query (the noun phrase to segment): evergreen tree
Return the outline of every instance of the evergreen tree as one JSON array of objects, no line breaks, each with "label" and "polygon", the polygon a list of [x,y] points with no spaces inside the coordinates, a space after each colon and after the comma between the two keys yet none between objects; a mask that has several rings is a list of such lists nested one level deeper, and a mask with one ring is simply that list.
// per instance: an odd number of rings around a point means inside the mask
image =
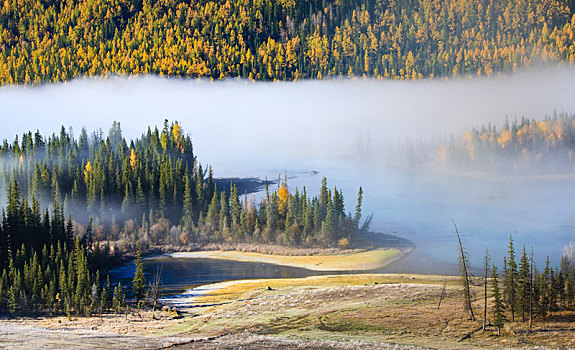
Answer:
[{"label": "evergreen tree", "polygon": [[145,297],[146,293],[146,283],[144,274],[143,269],[143,265],[141,257],[141,246],[138,244],[135,263],[136,269],[132,284],[133,293],[137,303],[139,305],[141,300]]},{"label": "evergreen tree", "polygon": [[121,283],[118,283],[114,289],[113,298],[112,302],[115,313],[121,313],[125,305],[125,297]]},{"label": "evergreen tree", "polygon": [[523,246],[522,256],[521,256],[519,265],[517,286],[518,288],[518,296],[517,301],[519,310],[521,313],[522,321],[525,322],[526,320],[526,316],[529,315],[530,297],[531,284],[530,279],[530,265],[525,246]]},{"label": "evergreen tree", "polygon": [[363,195],[363,190],[361,186],[358,191],[357,202],[355,213],[353,218],[354,224],[356,231],[359,229],[359,223],[361,218]]},{"label": "evergreen tree", "polygon": [[505,266],[504,272],[505,276],[504,285],[504,298],[506,303],[506,307],[511,313],[511,319],[514,323],[517,306],[517,266],[515,260],[515,250],[513,244],[513,240],[510,234],[508,250],[509,255],[506,261]]},{"label": "evergreen tree", "polygon": [[505,306],[502,299],[499,286],[497,267],[493,264],[492,269],[492,290],[494,301],[492,312],[494,320],[493,324],[497,327],[499,335],[504,324],[505,318]]}]

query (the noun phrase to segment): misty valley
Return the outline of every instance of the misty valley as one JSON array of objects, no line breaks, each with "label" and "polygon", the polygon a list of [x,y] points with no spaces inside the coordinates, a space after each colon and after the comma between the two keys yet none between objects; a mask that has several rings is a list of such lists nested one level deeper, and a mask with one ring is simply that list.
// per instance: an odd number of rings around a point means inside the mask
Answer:
[{"label": "misty valley", "polygon": [[[143,249],[149,254],[182,250],[229,249],[276,254],[273,247],[287,247],[278,254],[291,254],[289,246],[308,254],[337,249],[350,252],[389,246],[377,237],[385,233],[408,239],[393,246],[416,247],[400,252],[409,256],[365,272],[440,273],[457,274],[457,250],[450,225],[455,218],[462,228],[472,268],[479,272],[483,250],[489,247],[492,257],[502,259],[507,253],[505,243],[512,234],[516,242],[537,248],[533,264],[558,264],[561,250],[568,246],[573,232],[570,203],[573,193],[575,117],[561,113],[536,120],[506,121],[500,130],[491,124],[450,136],[443,141],[415,142],[408,140],[392,149],[397,153],[380,152],[362,139],[357,146],[357,158],[341,157],[298,161],[297,157],[284,158],[284,173],[274,174],[274,168],[264,169],[255,185],[247,177],[252,168],[236,169],[233,178],[216,178],[211,165],[204,168],[195,153],[192,141],[179,122],[164,121],[163,128],[149,127],[138,139],[126,140],[120,123],[115,121],[107,133],[82,129],[76,138],[71,126],[44,138],[38,129],[4,141],[0,151],[3,157],[2,194],[7,204],[2,227],[2,260],[7,267],[2,274],[2,308],[12,314],[64,313],[79,315],[122,309],[126,298],[137,297],[132,279],[136,266],[122,260]],[[143,265],[149,283],[162,271],[164,301],[187,308],[200,285],[246,278],[295,278],[319,274],[310,270],[246,262],[230,264],[224,260],[182,260],[150,258]],[[344,206],[353,207],[343,196],[361,182],[353,214]],[[326,177],[334,178],[340,187],[329,188]],[[373,210],[363,221],[362,205]],[[237,189],[245,180],[248,186],[241,195]],[[364,204],[363,187],[368,194]]]}]

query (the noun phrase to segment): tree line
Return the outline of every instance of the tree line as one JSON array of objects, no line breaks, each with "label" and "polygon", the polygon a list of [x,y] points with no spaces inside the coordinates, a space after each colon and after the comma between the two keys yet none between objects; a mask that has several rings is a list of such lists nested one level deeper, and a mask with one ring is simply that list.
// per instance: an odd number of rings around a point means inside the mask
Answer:
[{"label": "tree line", "polygon": [[[304,188],[289,192],[286,178],[273,192],[266,183],[266,197],[257,203],[244,194],[242,199],[235,184],[220,191],[215,184],[211,167],[205,172],[194,156],[190,139],[176,122],[169,124],[166,120],[162,131],[149,128],[142,137],[128,143],[122,136],[120,124],[114,122],[105,140],[101,131],[90,134],[83,128],[78,139],[63,127],[59,133],[45,138],[38,132],[29,132],[11,142],[4,140],[0,149],[4,161],[0,187],[7,202],[2,214],[0,229],[0,313],[88,315],[111,311],[122,312],[126,306],[126,296],[121,285],[110,286],[109,277],[105,284],[100,278],[100,270],[109,268],[110,259],[119,253],[117,241],[123,241],[138,246],[136,256],[136,272],[133,283],[133,295],[138,304],[148,294],[140,252],[140,245],[233,242],[269,243],[298,246],[334,246],[347,247],[354,244],[357,233],[368,230],[369,218],[361,225],[363,192],[360,186],[354,215],[345,212],[342,190],[328,188],[325,177],[318,197],[310,197]],[[160,295],[159,280],[150,288],[154,301]]]},{"label": "tree line", "polygon": [[260,80],[289,80],[349,76],[402,79],[418,79],[424,77],[447,77],[465,75],[490,75],[544,62],[575,62],[575,2],[571,0],[461,0],[449,1],[423,0],[309,0],[303,1],[281,0],[203,1],[127,0],[37,0],[15,1],[3,0],[0,11],[0,84],[33,84],[68,80],[81,76],[156,74],[169,76],[214,78],[239,77]]},{"label": "tree line", "polygon": [[561,170],[572,169],[575,159],[575,115],[555,112],[552,116],[547,116],[542,120],[531,120],[523,117],[512,122],[506,121],[500,129],[491,124],[486,125],[466,131],[462,137],[451,137],[446,144],[440,147],[440,160],[448,164],[455,164],[466,167],[479,167],[491,169],[498,169],[507,168],[522,171],[528,171],[531,166],[536,165],[540,168],[547,168]]},{"label": "tree line", "polygon": [[[0,155],[5,160],[0,183],[1,193],[10,196],[10,184],[17,184],[28,201],[56,208],[64,216],[71,215],[79,235],[86,236],[87,246],[94,242],[111,241],[144,242],[153,245],[222,242],[272,243],[296,246],[345,246],[352,245],[358,232],[367,230],[369,219],[364,226],[360,223],[363,191],[359,189],[357,205],[353,214],[345,211],[343,193],[337,188],[329,189],[325,178],[318,197],[309,196],[305,188],[289,189],[285,179],[272,191],[267,183],[265,198],[258,202],[239,192],[234,184],[217,189],[210,166],[205,171],[194,155],[191,141],[178,123],[165,121],[162,130],[149,128],[141,137],[129,142],[124,139],[119,122],[114,122],[105,139],[101,131],[90,133],[82,129],[78,138],[62,127],[61,131],[46,138],[38,131],[25,133],[11,142],[5,140],[0,148]],[[23,241],[36,247],[46,244],[46,238],[31,232],[27,235],[17,235],[10,244],[16,250]]]},{"label": "tree line", "polygon": [[31,315],[52,314],[85,315],[106,312],[112,310],[121,311],[127,302],[121,285],[116,285],[113,293],[108,276],[106,284],[101,282],[99,271],[95,270],[97,258],[105,253],[89,245],[86,239],[90,234],[90,227],[82,239],[75,232],[71,218],[64,219],[62,208],[55,204],[52,214],[47,210],[42,214],[39,209],[38,201],[33,197],[31,206],[26,196],[22,196],[17,181],[10,184],[7,208],[3,212],[2,223],[0,230],[0,315],[7,312],[11,315]]},{"label": "tree line", "polygon": [[[506,322],[528,322],[531,328],[534,320],[547,320],[554,312],[572,310],[575,306],[575,252],[572,245],[565,248],[565,253],[562,255],[559,268],[553,268],[550,263],[548,255],[543,270],[538,269],[534,261],[534,250],[528,251],[524,245],[518,257],[512,237],[510,236],[507,255],[503,260],[501,273],[486,252],[484,267],[485,271],[484,284],[484,330],[489,318],[500,333]],[[470,302],[468,302],[471,296],[468,288],[466,293],[466,308],[470,313],[470,317],[475,320],[474,312]],[[492,299],[488,313],[488,298]],[[464,280],[464,284],[469,287],[469,281]],[[464,271],[464,277],[469,275]]]}]

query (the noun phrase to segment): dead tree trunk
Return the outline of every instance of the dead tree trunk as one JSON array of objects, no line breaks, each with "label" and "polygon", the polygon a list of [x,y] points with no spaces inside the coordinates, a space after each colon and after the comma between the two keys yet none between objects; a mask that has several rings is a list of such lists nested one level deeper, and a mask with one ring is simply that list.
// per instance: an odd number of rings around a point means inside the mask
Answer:
[{"label": "dead tree trunk", "polygon": [[530,262],[530,299],[529,304],[530,302],[529,313],[529,328],[532,329],[533,321],[533,288],[534,290],[533,281],[533,275],[534,271],[533,262],[533,245],[532,247]]},{"label": "dead tree trunk", "polygon": [[484,300],[483,325],[482,329],[485,330],[487,325],[487,310],[488,288],[488,274],[489,258],[488,251],[486,248],[486,253],[484,263],[484,268],[485,272],[484,277]]},{"label": "dead tree trunk", "polygon": [[156,270],[153,280],[150,284],[150,296],[152,300],[153,303],[152,310],[155,311],[157,307],[158,301],[160,299],[161,295],[161,282],[163,270],[163,265],[160,265]]},{"label": "dead tree trunk", "polygon": [[455,232],[457,236],[459,246],[460,258],[460,262],[459,266],[461,270],[462,276],[462,281],[464,286],[465,308],[468,309],[470,315],[470,319],[475,322],[476,320],[471,303],[470,279],[469,278],[467,257],[463,248],[459,233],[454,221]]},{"label": "dead tree trunk", "polygon": [[437,308],[439,310],[441,303],[445,295],[446,288],[447,276],[445,276],[445,278],[441,293]]}]

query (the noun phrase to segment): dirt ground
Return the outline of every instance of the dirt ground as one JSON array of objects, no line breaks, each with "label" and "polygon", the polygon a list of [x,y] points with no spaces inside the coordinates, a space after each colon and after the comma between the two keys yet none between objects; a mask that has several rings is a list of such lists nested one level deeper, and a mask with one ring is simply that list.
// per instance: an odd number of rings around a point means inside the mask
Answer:
[{"label": "dirt ground", "polygon": [[74,317],[70,319],[62,316],[56,317],[21,318],[12,319],[6,318],[0,320],[0,349],[125,349],[134,348],[143,349],[156,349],[170,347],[176,344],[188,342],[194,338],[162,335],[166,328],[172,327],[183,320],[173,318],[175,314],[167,312],[135,311],[126,314],[116,315],[112,314],[99,317]]},{"label": "dirt ground", "polygon": [[[476,322],[472,322],[463,310],[457,278],[448,278],[441,308],[437,308],[445,278],[440,276],[378,275],[346,275],[342,276],[319,276],[302,279],[260,280],[228,284],[198,299],[183,318],[173,319],[173,314],[144,312],[125,315],[83,318],[69,320],[65,317],[9,320],[0,320],[0,348],[21,349],[97,348],[106,349],[125,349],[130,348],[153,349],[165,348],[188,349],[419,349],[506,349],[545,348],[564,349],[575,348],[575,314],[566,312],[554,315],[548,322],[536,320],[532,332],[521,322],[507,324],[500,337],[492,326],[485,331],[481,331],[481,314]],[[477,286],[474,307],[478,313],[483,306]]]},{"label": "dirt ground", "polygon": [[[316,341],[332,341],[348,348],[386,348],[392,344],[422,348],[446,349],[503,348],[575,348],[575,316],[572,312],[556,315],[546,323],[537,319],[531,332],[525,323],[518,322],[507,324],[501,336],[497,335],[496,329],[488,326],[487,331],[481,331],[482,315],[478,314],[478,322],[471,322],[462,305],[460,289],[456,278],[449,278],[441,306],[437,308],[445,278],[436,276],[365,275],[361,276],[325,276],[296,280],[237,283],[203,298],[210,305],[180,329],[181,334],[194,334],[203,333],[216,338],[218,334],[226,334],[227,340],[247,334],[271,337],[277,341],[291,340],[301,346]],[[476,298],[474,308],[479,314],[483,306],[480,296],[480,288],[476,287]],[[182,345],[184,349],[197,347],[190,345]],[[366,341],[369,345],[357,343]],[[267,288],[266,283],[270,284],[271,290]]]}]

